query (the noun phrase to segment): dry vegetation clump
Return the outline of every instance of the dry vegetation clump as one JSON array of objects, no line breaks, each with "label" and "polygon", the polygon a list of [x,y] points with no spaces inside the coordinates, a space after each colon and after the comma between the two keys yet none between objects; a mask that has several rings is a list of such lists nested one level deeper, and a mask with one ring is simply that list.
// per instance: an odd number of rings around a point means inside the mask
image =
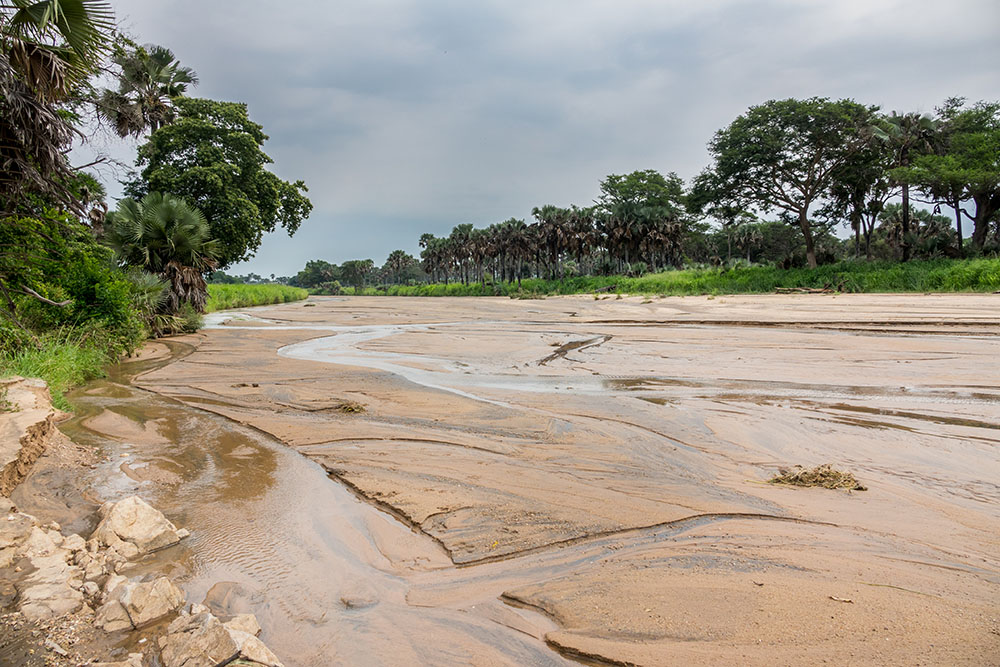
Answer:
[{"label": "dry vegetation clump", "polygon": [[332,408],[338,412],[346,414],[356,414],[363,413],[367,410],[364,405],[358,402],[352,401],[343,401]]},{"label": "dry vegetation clump", "polygon": [[835,470],[831,464],[823,464],[811,469],[806,469],[798,465],[791,469],[779,469],[779,474],[768,481],[772,484],[781,484],[808,487],[821,487],[831,489],[842,489],[864,491],[868,488],[859,483],[852,473]]}]

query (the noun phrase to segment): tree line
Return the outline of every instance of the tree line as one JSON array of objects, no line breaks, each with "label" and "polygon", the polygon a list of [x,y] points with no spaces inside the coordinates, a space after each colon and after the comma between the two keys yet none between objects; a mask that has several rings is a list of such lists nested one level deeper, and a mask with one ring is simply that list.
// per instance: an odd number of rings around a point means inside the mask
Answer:
[{"label": "tree line", "polygon": [[[996,252],[1000,245],[1000,103],[947,99],[933,114],[889,113],[850,100],[810,99],[774,100],[752,107],[714,135],[708,146],[712,163],[687,184],[676,174],[646,170],[610,175],[599,184],[599,196],[589,207],[542,205],[531,209],[532,220],[513,218],[483,227],[460,223],[443,238],[426,233],[419,238],[420,260],[397,249],[380,269],[370,260],[352,260],[341,267],[316,259],[291,280],[305,287],[433,282],[514,282],[526,277],[560,278],[569,275],[633,274],[692,264],[723,264],[739,258],[747,262],[766,262],[788,267],[859,258],[906,261],[913,257],[951,257]],[[834,234],[838,224],[852,229],[852,239],[842,241]],[[968,245],[964,243],[963,221],[973,226]]]}]

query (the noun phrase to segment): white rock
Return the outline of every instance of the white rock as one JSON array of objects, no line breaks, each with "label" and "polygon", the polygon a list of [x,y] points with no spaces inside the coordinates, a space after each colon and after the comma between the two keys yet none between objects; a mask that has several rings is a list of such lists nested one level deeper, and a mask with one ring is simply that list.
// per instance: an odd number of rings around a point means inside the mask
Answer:
[{"label": "white rock", "polygon": [[92,537],[107,546],[113,546],[120,540],[134,544],[143,554],[177,543],[180,539],[176,527],[159,512],[137,496],[131,496],[114,503],[105,503],[98,512],[102,518]]},{"label": "white rock", "polygon": [[228,630],[230,635],[237,646],[240,654],[240,658],[264,665],[268,667],[284,667],[280,661],[261,640],[251,634],[237,630]]},{"label": "white rock", "polygon": [[256,618],[253,614],[239,614],[224,624],[227,629],[240,631],[257,637],[261,633],[261,628]]}]

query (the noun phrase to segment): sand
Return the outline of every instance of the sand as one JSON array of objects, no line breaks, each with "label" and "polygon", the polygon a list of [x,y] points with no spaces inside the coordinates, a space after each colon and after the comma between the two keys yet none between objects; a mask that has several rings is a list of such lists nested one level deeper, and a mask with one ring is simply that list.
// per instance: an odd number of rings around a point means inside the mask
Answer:
[{"label": "sand", "polygon": [[[998,664],[1000,654],[1000,297],[992,295],[778,295],[655,299],[567,297],[520,301],[500,298],[325,298],[244,312],[251,318],[214,317],[222,325],[178,340],[194,351],[135,380],[137,385],[265,432],[319,464],[331,481],[386,512],[446,555],[446,563],[401,565],[414,545],[384,539],[379,547],[405,579],[405,605],[461,609],[488,604],[490,622],[516,628],[504,607],[534,610],[550,620],[530,629],[559,656],[608,664]],[[854,474],[866,492],[768,485],[779,468],[828,464]],[[135,442],[170,436],[153,421],[117,429]],[[482,652],[483,633],[467,644],[472,664],[501,664],[505,660]],[[437,625],[396,629],[433,644]],[[405,664],[404,655],[385,651],[378,664]],[[90,416],[93,426],[110,427],[118,416]],[[364,405],[361,413],[342,412],[345,401]],[[267,638],[281,656],[282,637]]]}]

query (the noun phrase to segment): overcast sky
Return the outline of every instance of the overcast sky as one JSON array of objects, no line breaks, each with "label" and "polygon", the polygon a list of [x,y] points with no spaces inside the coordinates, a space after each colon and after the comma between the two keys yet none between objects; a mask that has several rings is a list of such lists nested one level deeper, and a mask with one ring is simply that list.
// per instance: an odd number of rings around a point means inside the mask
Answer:
[{"label": "overcast sky", "polygon": [[[847,97],[888,110],[929,112],[948,96],[1000,100],[1000,2],[996,0],[713,0],[519,1],[429,0],[289,0],[279,3],[256,0],[112,0],[123,28],[140,42],[166,45],[202,79],[188,95],[243,102],[271,139],[264,145],[280,178],[306,181],[315,210],[292,239],[281,233],[269,235],[253,261],[232,267],[229,272],[292,275],[309,259],[342,260],[370,257],[380,264],[396,247],[417,254],[420,233],[446,234],[458,223],[490,224],[513,216],[527,219],[537,204],[590,205],[605,175],[650,168],[691,179],[708,163],[706,145],[713,133],[754,104],[775,98],[820,96]],[[112,152],[131,163],[135,146],[118,146]]]}]

